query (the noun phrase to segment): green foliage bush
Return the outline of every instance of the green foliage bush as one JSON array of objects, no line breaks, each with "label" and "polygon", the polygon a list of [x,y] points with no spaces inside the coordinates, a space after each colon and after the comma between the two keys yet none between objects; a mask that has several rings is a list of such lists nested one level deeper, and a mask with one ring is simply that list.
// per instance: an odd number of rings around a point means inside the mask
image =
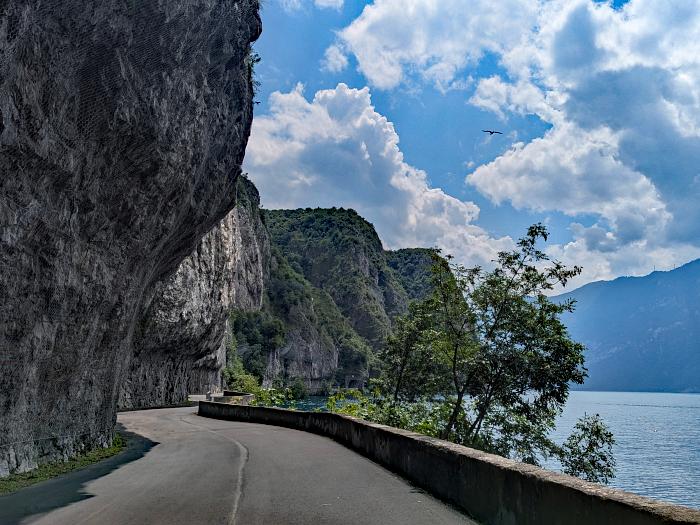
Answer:
[{"label": "green foliage bush", "polygon": [[303,381],[299,377],[292,383],[291,387],[271,388],[262,388],[258,378],[247,372],[240,357],[234,352],[229,352],[227,365],[223,370],[222,374],[226,387],[231,390],[253,394],[255,398],[252,404],[256,406],[264,406],[293,408],[295,401],[304,399],[309,396]]},{"label": "green foliage bush", "polygon": [[615,461],[612,451],[615,441],[614,437],[605,424],[599,414],[585,416],[578,421],[573,432],[564,443],[559,452],[559,456],[565,473],[593,482],[608,483],[615,475]]},{"label": "green foliage bush", "polygon": [[302,400],[308,398],[308,390],[305,385],[303,380],[298,377],[294,379],[290,388],[291,395],[294,400]]},{"label": "green foliage bush", "polygon": [[247,372],[239,355],[236,350],[235,340],[234,338],[227,353],[227,363],[222,372],[222,378],[227,389],[242,392],[253,393],[260,388],[260,383],[257,377]]},{"label": "green foliage bush", "polygon": [[268,389],[260,388],[255,391],[255,398],[251,404],[254,406],[277,407],[282,407],[290,409],[294,409],[296,399],[293,392],[290,388],[270,388]]}]

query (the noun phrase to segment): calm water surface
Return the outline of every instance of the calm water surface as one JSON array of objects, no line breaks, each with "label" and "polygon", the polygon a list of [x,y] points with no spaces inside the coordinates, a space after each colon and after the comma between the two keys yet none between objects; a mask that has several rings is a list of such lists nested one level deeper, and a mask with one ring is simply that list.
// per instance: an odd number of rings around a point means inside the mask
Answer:
[{"label": "calm water surface", "polygon": [[[570,433],[578,418],[586,414],[600,414],[613,432],[616,440],[614,452],[617,463],[617,476],[609,485],[645,496],[693,507],[700,508],[700,394],[631,393],[625,392],[571,392],[569,401],[554,433],[555,442],[562,443]],[[302,410],[311,410],[315,408],[325,408],[325,398],[311,398],[297,407]],[[559,470],[558,465],[554,462],[545,465],[553,470]]]},{"label": "calm water surface", "polygon": [[693,507],[700,508],[700,394],[677,394],[610,392],[572,392],[555,434],[555,440],[559,443],[563,442],[571,431],[577,419],[585,414],[600,414],[613,432],[616,440],[614,452],[617,463],[617,477],[609,485],[642,495]]}]

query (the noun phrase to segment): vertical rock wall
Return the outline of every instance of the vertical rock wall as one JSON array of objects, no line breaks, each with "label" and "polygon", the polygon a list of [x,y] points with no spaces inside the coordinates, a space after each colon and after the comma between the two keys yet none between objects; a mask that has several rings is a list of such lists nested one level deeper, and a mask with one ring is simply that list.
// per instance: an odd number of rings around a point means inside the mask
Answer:
[{"label": "vertical rock wall", "polygon": [[284,346],[276,349],[268,355],[267,366],[262,384],[267,388],[274,387],[276,380],[289,383],[296,378],[301,379],[309,393],[313,395],[320,394],[337,383],[336,376],[339,360],[339,349],[331,345],[324,345],[319,334],[315,332],[314,327],[308,327],[311,329],[305,330],[294,328],[287,333]]},{"label": "vertical rock wall", "polygon": [[230,309],[255,310],[262,308],[264,283],[270,248],[266,230],[260,216],[258,192],[246,178],[240,178],[238,188],[238,204],[215,229],[206,235],[194,252],[183,261],[174,275],[158,285],[155,297],[140,320],[134,342],[134,357],[122,386],[119,402],[120,408],[136,408],[173,405],[185,402],[189,393],[204,393],[221,385],[221,370],[226,361],[226,343],[224,339]]},{"label": "vertical rock wall", "polygon": [[39,462],[73,454],[82,448],[107,444],[111,439],[122,373],[128,368],[135,328],[159,281],[168,278],[211,228],[225,217],[235,204],[235,188],[252,118],[251,72],[246,54],[261,30],[257,0],[0,0],[0,474],[31,468]]}]

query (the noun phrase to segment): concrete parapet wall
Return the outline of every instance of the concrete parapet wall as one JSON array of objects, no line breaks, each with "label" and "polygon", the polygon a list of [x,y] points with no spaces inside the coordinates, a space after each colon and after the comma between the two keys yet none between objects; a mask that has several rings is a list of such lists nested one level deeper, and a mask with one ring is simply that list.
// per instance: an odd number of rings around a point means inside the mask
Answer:
[{"label": "concrete parapet wall", "polygon": [[238,395],[234,395],[224,394],[226,395],[214,396],[210,396],[209,402],[210,401],[229,404],[248,405],[256,396],[248,394]]},{"label": "concrete parapet wall", "polygon": [[208,402],[199,402],[199,416],[279,426],[311,432],[329,437],[383,465],[437,496],[461,508],[474,519],[489,525],[601,525],[700,524],[700,511],[653,500],[546,470],[415,433],[336,414],[295,411],[272,408],[230,405]]}]

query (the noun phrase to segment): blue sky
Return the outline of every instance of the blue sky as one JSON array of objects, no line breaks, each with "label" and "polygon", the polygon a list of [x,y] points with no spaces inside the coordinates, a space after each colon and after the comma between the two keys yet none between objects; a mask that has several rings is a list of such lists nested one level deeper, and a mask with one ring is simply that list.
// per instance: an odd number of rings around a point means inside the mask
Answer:
[{"label": "blue sky", "polygon": [[[370,0],[266,0],[262,9],[264,31],[255,48],[263,59],[256,69],[260,87],[252,136],[244,166],[258,186],[265,207],[350,206],[374,223],[386,247],[439,246],[467,264],[487,264],[499,249],[509,248],[533,221],[546,221],[552,234],[549,253],[565,262],[585,267],[578,283],[672,267],[700,256],[695,199],[700,191],[700,147],[700,48],[700,3],[693,1],[632,0],[613,4],[588,0]],[[504,135],[487,136],[481,129],[500,129]]]}]

